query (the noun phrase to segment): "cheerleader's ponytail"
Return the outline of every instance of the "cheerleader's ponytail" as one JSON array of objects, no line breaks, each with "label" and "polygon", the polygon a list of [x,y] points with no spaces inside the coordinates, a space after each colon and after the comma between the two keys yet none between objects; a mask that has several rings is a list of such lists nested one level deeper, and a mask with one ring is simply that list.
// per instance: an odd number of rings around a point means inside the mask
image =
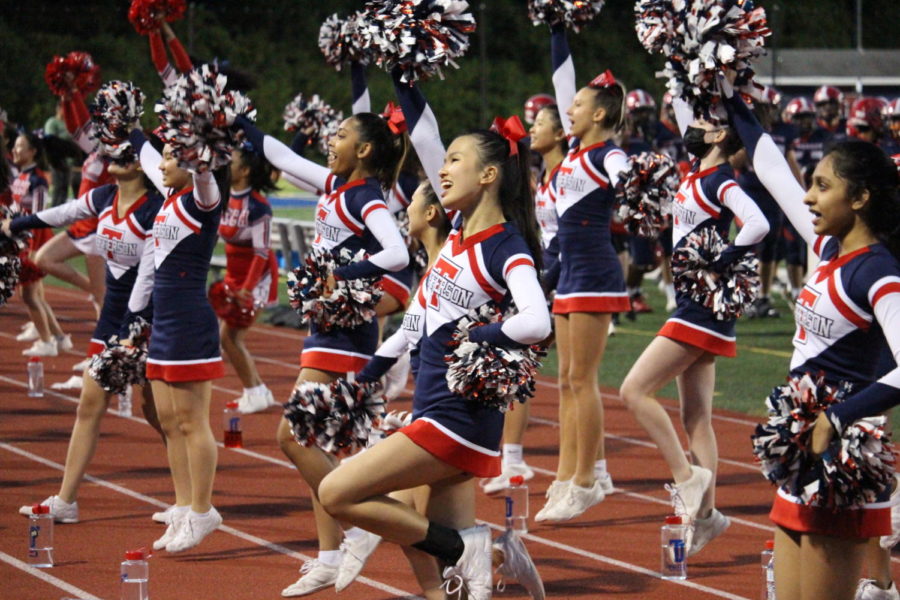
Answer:
[{"label": "cheerleader's ponytail", "polygon": [[626,113],[625,106],[626,90],[624,85],[615,79],[611,71],[607,70],[589,83],[588,87],[595,90],[595,108],[604,108],[605,116],[600,125],[605,128],[620,131],[624,127]]}]

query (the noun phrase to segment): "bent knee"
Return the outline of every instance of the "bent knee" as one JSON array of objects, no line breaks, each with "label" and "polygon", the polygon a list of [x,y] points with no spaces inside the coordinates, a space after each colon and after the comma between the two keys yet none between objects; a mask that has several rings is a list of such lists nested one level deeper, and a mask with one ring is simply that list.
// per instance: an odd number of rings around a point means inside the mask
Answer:
[{"label": "bent knee", "polygon": [[625,378],[619,389],[619,396],[629,409],[631,409],[645,397],[646,397],[647,393],[643,386],[637,382],[627,377]]},{"label": "bent knee", "polygon": [[326,511],[332,516],[336,518],[341,518],[350,502],[345,488],[338,477],[333,477],[331,472],[320,482],[317,495],[320,503]]}]

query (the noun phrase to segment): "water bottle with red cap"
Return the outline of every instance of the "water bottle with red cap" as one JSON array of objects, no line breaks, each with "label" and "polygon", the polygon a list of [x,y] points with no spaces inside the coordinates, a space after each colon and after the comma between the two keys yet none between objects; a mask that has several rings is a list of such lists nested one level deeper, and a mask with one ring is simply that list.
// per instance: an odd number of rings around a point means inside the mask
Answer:
[{"label": "water bottle with red cap", "polygon": [[149,600],[149,566],[147,561],[150,553],[144,548],[125,551],[125,559],[121,564],[121,589],[120,600]]},{"label": "water bottle with red cap", "polygon": [[223,414],[223,422],[224,430],[223,443],[226,448],[243,448],[242,438],[241,415],[238,402],[234,401],[232,402],[227,402]]},{"label": "water bottle with red cap", "polygon": [[761,565],[763,572],[763,586],[761,596],[762,600],[775,600],[774,551],[774,539],[768,539],[765,543],[764,549],[761,553]]},{"label": "water bottle with red cap", "polygon": [[53,567],[54,520],[48,505],[36,504],[32,508],[29,518],[28,541],[28,549],[27,556],[29,566],[43,568]]},{"label": "water bottle with red cap", "polygon": [[509,478],[509,485],[506,491],[506,528],[513,530],[520,534],[524,534],[528,532],[528,487],[524,482],[524,478],[520,474]]},{"label": "water bottle with red cap", "polygon": [[661,529],[661,575],[663,579],[682,580],[687,579],[687,561],[686,534],[687,528],[679,515],[666,516],[665,522]]}]

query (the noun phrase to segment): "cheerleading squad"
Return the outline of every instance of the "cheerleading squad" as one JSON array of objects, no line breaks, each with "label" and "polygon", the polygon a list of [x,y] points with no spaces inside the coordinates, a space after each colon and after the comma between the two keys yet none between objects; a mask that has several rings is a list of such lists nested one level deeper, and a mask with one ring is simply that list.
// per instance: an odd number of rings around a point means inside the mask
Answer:
[{"label": "cheerleading squad", "polygon": [[[609,69],[578,88],[564,25],[550,27],[554,95],[535,95],[525,104],[529,132],[515,116],[457,137],[444,148],[435,116],[407,63],[391,71],[399,106],[371,113],[363,65],[353,56],[332,56],[332,65],[350,59],[354,114],[346,119],[329,109],[330,127],[308,115],[324,111],[317,98],[294,100],[296,138],[290,147],[256,128],[249,102],[211,65],[194,69],[165,20],[131,16],[149,38],[153,63],[168,88],[157,109],[162,125],[149,139],[138,128],[144,95],[128,81],[102,85],[89,111],[82,97],[91,90],[65,74],[85,67],[84,56],[60,58],[54,77],[68,126],[88,155],[80,197],[55,208],[42,208],[48,184],[39,169],[40,141],[25,132],[16,138],[3,187],[10,207],[1,231],[19,244],[33,230],[18,279],[38,338],[28,355],[52,356],[67,344],[40,287],[40,271],[29,259],[51,228],[69,226],[50,255],[57,269],[78,252],[103,257],[105,286],[60,491],[43,502],[60,523],[78,522],[77,490],[96,447],[101,419],[112,395],[134,385],[148,420],[164,438],[176,503],[153,517],[167,525],[153,549],[180,552],[194,547],[223,523],[211,500],[218,452],[209,424],[212,380],[224,375],[222,348],[244,386],[238,409],[249,414],[275,405],[244,343],[259,310],[276,300],[278,273],[270,242],[272,210],[266,197],[278,175],[318,195],[311,254],[289,282],[291,303],[311,324],[300,355],[296,386],[275,432],[279,446],[311,488],[319,551],[281,595],[291,597],[350,585],[383,539],[401,545],[427,598],[444,598],[462,588],[470,599],[491,598],[493,571],[519,581],[533,598],[544,598],[544,585],[519,536],[509,530],[492,543],[488,527],[475,524],[475,482],[488,494],[507,489],[513,476],[534,477],[522,454],[529,399],[542,348],[554,343],[558,354],[560,439],[557,471],[535,520],[550,523],[573,520],[615,492],[605,456],[603,407],[597,377],[616,314],[647,312],[640,281],[659,265],[671,315],[625,377],[619,394],[672,470],[672,510],[688,524],[687,555],[696,554],[731,525],[714,503],[718,449],[711,421],[717,357],[736,356],[735,324],[743,306],[751,316],[775,317],[769,296],[778,260],[786,259],[797,323],[790,377],[838,401],[813,416],[811,449],[826,456],[831,441],[900,401],[900,206],[897,170],[887,154],[900,135],[900,101],[856,100],[842,132],[839,91],[826,87],[779,110],[780,98],[771,88],[748,99],[734,89],[735,71],[718,73],[724,108],[719,114],[667,93],[660,110],[644,90],[628,91]],[[770,517],[777,524],[775,573],[778,598],[899,598],[889,574],[894,478],[876,473],[862,483],[865,502],[843,503],[841,493],[809,497],[807,485],[832,485],[823,475],[786,482],[767,472],[779,487]],[[622,210],[618,199],[648,164],[659,176],[638,195],[669,181],[671,214]],[[390,374],[404,382],[408,363],[415,383],[411,415],[383,415],[381,381]],[[675,380],[689,454],[655,393]],[[217,236],[226,241],[226,277],[206,292],[207,274]],[[758,458],[770,465],[779,448],[772,419],[754,438]],[[401,328],[382,343],[379,318],[404,311]],[[317,140],[326,146],[326,167],[302,157],[304,148]],[[762,296],[754,301],[749,282],[758,274],[753,252],[759,253]],[[807,244],[821,261],[804,284]],[[873,579],[856,589],[866,552]],[[77,284],[98,299],[98,284],[82,276]],[[498,356],[514,357],[518,372],[498,367]],[[770,408],[793,391],[773,391]],[[891,128],[882,139],[883,114]]]}]

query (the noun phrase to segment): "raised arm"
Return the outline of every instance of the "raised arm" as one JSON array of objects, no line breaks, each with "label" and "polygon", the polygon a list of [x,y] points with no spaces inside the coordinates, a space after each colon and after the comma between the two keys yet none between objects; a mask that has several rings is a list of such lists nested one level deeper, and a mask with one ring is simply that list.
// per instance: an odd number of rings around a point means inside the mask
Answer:
[{"label": "raised arm", "polygon": [[176,79],[178,74],[168,60],[162,35],[160,31],[156,30],[149,33],[148,38],[150,46],[151,59],[157,72],[163,83],[164,87],[168,87],[172,85]]},{"label": "raised arm", "polygon": [[161,194],[165,197],[168,195],[168,190],[163,183],[162,173],[159,168],[162,160],[161,156],[147,140],[143,133],[140,129],[133,129],[129,136],[129,139],[140,161],[142,170]]},{"label": "raised arm", "polygon": [[566,112],[572,104],[576,92],[575,71],[569,48],[564,25],[557,25],[551,28],[551,56],[553,73],[552,77],[557,105],[559,110],[560,119],[566,135],[570,135],[571,123]]},{"label": "raised arm", "polygon": [[365,66],[356,61],[352,61],[350,66],[352,103],[352,112],[355,114],[366,112],[371,112],[371,103],[369,91],[367,85],[367,80],[365,70]]},{"label": "raised arm", "polygon": [[673,97],[673,108],[675,112],[676,122],[681,136],[683,137],[686,132],[688,126],[693,122],[694,117],[692,107],[680,97]]},{"label": "raised arm", "polygon": [[64,121],[67,129],[80,149],[88,155],[97,148],[97,141],[92,137],[93,125],[84,98],[78,90],[73,89],[70,95],[63,100],[63,109]]},{"label": "raised arm", "polygon": [[193,65],[191,59],[172,29],[168,23],[162,21],[161,26],[162,32],[174,60],[176,69],[181,73],[187,73],[193,69]]},{"label": "raised arm", "polygon": [[442,167],[446,151],[441,140],[438,124],[435,116],[424,95],[415,84],[408,84],[400,81],[400,72],[396,70],[392,73],[395,90],[406,121],[411,141],[428,179],[435,191],[441,190],[439,173]]},{"label": "raised arm", "polygon": [[208,212],[218,207],[221,200],[221,193],[217,182],[212,172],[205,172],[192,174],[194,190],[193,196],[195,204],[202,210]]}]

